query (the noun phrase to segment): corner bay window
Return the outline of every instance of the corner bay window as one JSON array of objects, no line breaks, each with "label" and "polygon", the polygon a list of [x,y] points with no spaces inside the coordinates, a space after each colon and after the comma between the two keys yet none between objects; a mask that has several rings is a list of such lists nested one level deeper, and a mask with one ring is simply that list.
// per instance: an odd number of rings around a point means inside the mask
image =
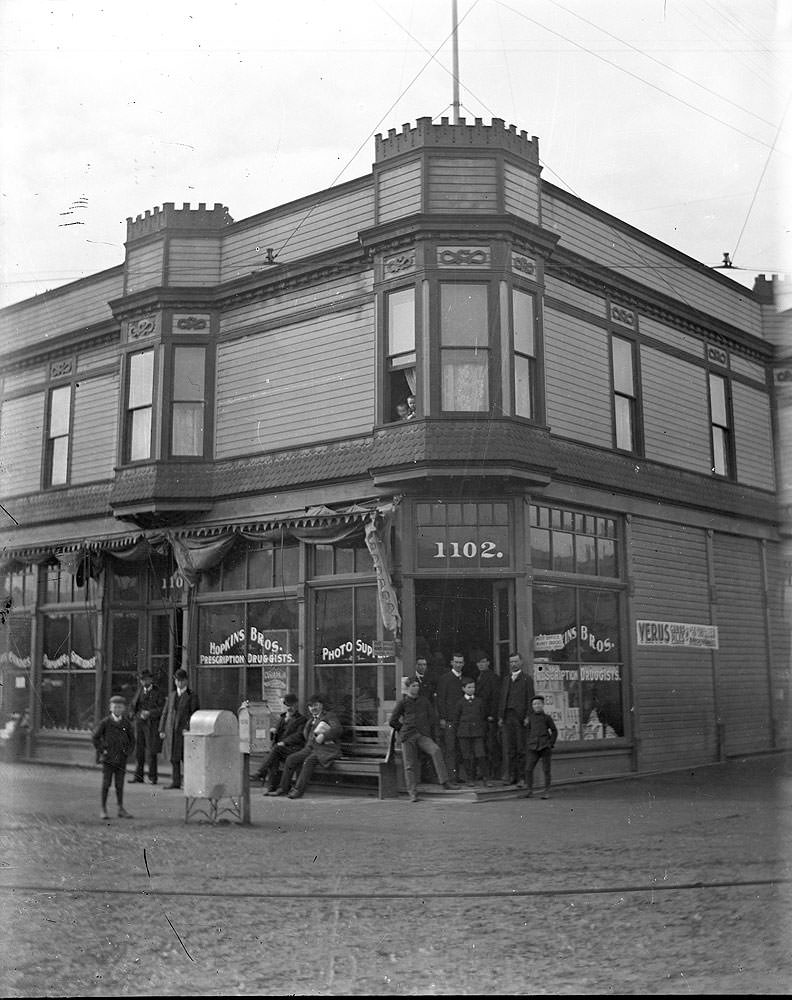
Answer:
[{"label": "corner bay window", "polygon": [[516,416],[534,419],[536,415],[535,328],[534,296],[519,289],[513,289],[513,343],[514,365],[514,412]]},{"label": "corner bay window", "polygon": [[[558,728],[560,742],[617,738],[624,736],[623,707],[624,666],[621,647],[621,588],[617,584],[618,563],[616,521],[610,518],[553,508],[530,506],[529,521],[533,564],[534,682]],[[597,584],[593,577],[611,578],[608,586]],[[590,578],[585,581],[571,579],[573,574]]]},{"label": "corner bay window", "polygon": [[396,408],[401,404],[405,404],[408,399],[415,396],[416,390],[415,304],[415,291],[413,287],[388,292],[385,297],[387,340],[387,378],[388,382],[387,419],[392,420],[403,419]]},{"label": "corner bay window", "polygon": [[171,452],[173,456],[202,456],[204,451],[205,371],[205,348],[197,346],[176,346],[173,352],[173,393],[171,423]]},{"label": "corner bay window", "polygon": [[440,341],[442,400],[442,411],[468,411],[486,412],[489,408],[489,357],[488,286],[484,284],[443,282],[440,286]]}]

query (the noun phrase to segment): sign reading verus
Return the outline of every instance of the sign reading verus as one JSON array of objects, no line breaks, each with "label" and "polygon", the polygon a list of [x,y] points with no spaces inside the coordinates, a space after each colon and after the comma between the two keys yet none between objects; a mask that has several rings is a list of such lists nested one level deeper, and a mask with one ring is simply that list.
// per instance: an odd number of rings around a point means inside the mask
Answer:
[{"label": "sign reading verus", "polygon": [[644,620],[636,620],[637,643],[638,647],[696,647],[718,649],[718,627],[713,625]]}]

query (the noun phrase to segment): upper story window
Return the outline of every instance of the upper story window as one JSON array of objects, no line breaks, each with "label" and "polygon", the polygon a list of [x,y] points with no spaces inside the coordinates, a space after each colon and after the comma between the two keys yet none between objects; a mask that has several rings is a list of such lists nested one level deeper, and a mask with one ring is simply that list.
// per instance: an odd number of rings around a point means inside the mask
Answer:
[{"label": "upper story window", "polygon": [[206,360],[206,349],[201,346],[176,346],[173,350],[173,391],[171,409],[171,455],[176,456],[202,456],[204,451],[205,378]]},{"label": "upper story window", "polygon": [[490,356],[488,310],[488,288],[487,284],[460,282],[442,282],[440,286],[440,326],[441,398],[443,411],[469,411],[486,412],[489,408],[489,374]]},{"label": "upper story window", "polygon": [[633,341],[613,335],[611,339],[611,349],[615,447],[619,450],[633,452],[639,451],[638,416],[638,401],[635,356],[635,345]]},{"label": "upper story window", "polygon": [[46,485],[52,486],[63,485],[68,483],[72,399],[72,386],[68,384],[51,390],[49,400],[49,416],[46,455]]},{"label": "upper story window", "polygon": [[558,508],[530,505],[529,524],[532,566],[536,570],[544,570],[556,573],[568,573],[607,577],[616,577],[619,573],[617,545],[617,524],[616,519]]},{"label": "upper story window", "polygon": [[154,349],[149,349],[129,355],[124,440],[124,460],[129,461],[138,461],[150,458],[152,454],[152,428],[154,369]]},{"label": "upper story window", "polygon": [[385,412],[390,411],[390,420],[414,419],[415,413],[416,369],[415,314],[415,290],[413,286],[386,293],[385,300],[387,339],[387,368],[388,398]]},{"label": "upper story window", "polygon": [[710,373],[709,380],[712,455],[712,473],[729,478],[733,473],[733,449],[730,413],[730,401],[727,380],[722,376]]},{"label": "upper story window", "polygon": [[533,295],[519,289],[513,289],[513,342],[514,364],[514,414],[518,416],[535,419],[537,407],[536,392],[535,300]]}]

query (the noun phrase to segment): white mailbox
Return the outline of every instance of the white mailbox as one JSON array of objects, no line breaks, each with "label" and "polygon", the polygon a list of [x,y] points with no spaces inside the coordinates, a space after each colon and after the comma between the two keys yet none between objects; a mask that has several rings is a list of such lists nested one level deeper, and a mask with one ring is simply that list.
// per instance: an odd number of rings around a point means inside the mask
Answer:
[{"label": "white mailbox", "polygon": [[239,751],[239,730],[237,718],[233,712],[225,710],[199,710],[190,717],[190,730],[184,735],[184,795],[189,798],[202,798],[217,800],[226,797],[240,797],[243,791],[242,758]]}]

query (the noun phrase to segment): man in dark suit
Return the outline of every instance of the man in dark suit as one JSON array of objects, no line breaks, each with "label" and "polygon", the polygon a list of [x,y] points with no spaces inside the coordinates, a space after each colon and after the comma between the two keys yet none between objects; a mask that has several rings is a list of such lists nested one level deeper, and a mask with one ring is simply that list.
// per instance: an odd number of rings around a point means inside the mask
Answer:
[{"label": "man in dark suit", "polygon": [[187,671],[179,668],[174,675],[176,689],[169,694],[161,721],[160,736],[164,741],[164,754],[166,759],[170,760],[172,767],[172,783],[166,787],[170,789],[180,789],[182,784],[182,764],[184,756],[184,733],[189,730],[191,715],[200,709],[198,695],[189,689]]},{"label": "man in dark suit", "polygon": [[153,785],[158,783],[158,756],[161,746],[159,734],[161,717],[165,701],[165,694],[153,681],[151,670],[143,669],[140,675],[140,685],[132,701],[131,714],[135,730],[136,746],[136,770],[129,783],[142,783],[144,779],[144,769],[148,768],[148,778]]},{"label": "man in dark suit", "polygon": [[[343,728],[335,714],[325,710],[323,697],[319,695],[313,695],[308,702],[310,717],[303,730],[305,745],[302,749],[288,755],[285,760],[279,788],[265,794],[272,795],[287,795],[292,799],[301,798],[317,764],[327,768],[341,755],[340,737]],[[299,768],[299,773],[294,788],[289,790],[294,772]]]},{"label": "man in dark suit", "polygon": [[303,731],[307,721],[306,717],[299,712],[297,696],[288,692],[283,698],[284,711],[280,716],[279,721],[272,738],[272,747],[264,759],[254,780],[263,780],[268,777],[266,791],[274,791],[279,784],[281,767],[287,756],[303,747],[304,743]]},{"label": "man in dark suit", "polygon": [[458,780],[458,744],[456,730],[453,720],[456,707],[463,696],[462,676],[465,663],[464,656],[458,652],[453,652],[450,669],[439,677],[435,697],[444,757],[450,780],[454,782]]},{"label": "man in dark suit", "polygon": [[477,650],[474,655],[478,673],[474,678],[476,686],[475,691],[476,695],[483,703],[486,722],[485,748],[489,769],[489,777],[498,776],[501,759],[500,742],[498,731],[498,723],[500,692],[500,677],[491,669],[490,660],[488,654],[482,650]]},{"label": "man in dark suit", "polygon": [[503,769],[503,779],[507,783],[525,787],[525,728],[526,720],[531,710],[531,704],[534,694],[534,685],[525,672],[523,662],[519,653],[509,653],[509,675],[504,678],[501,688],[498,715],[498,722],[502,737]]}]

